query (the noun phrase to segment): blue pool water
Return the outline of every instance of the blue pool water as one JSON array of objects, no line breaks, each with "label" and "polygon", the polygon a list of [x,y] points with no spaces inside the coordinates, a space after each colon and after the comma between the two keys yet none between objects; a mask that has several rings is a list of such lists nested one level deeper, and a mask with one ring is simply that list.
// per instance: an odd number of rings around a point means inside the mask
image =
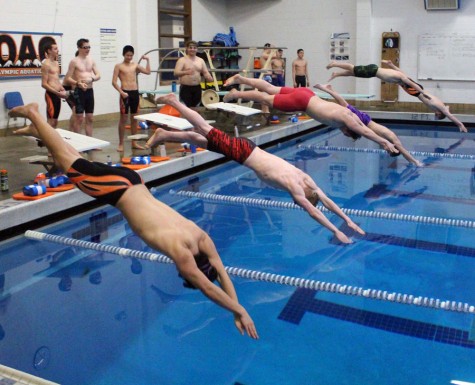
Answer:
[{"label": "blue pool water", "polygon": [[[233,277],[238,296],[253,318],[260,334],[258,342],[242,336],[234,328],[232,316],[206,299],[199,292],[183,288],[173,265],[160,264],[18,237],[0,244],[0,363],[65,385],[158,384],[250,385],[283,384],[449,384],[453,380],[475,382],[475,315],[305,289]],[[247,168],[230,163],[154,189],[153,194],[207,231],[214,240],[225,265],[297,277],[453,301],[475,305],[475,229],[413,221],[351,216],[368,234],[364,237],[353,237],[355,243],[346,247],[336,244],[329,233],[300,210],[253,207],[182,197],[169,190],[197,192],[291,202],[287,194],[264,186]],[[415,152],[457,154],[453,157],[420,156],[427,166],[421,169],[409,166],[405,160],[378,153],[354,152],[354,148],[378,148],[366,140],[352,142],[335,131],[322,131],[269,149],[307,172],[328,195],[343,208],[475,221],[475,160],[461,156],[475,154],[474,135],[416,126],[393,126],[408,149]],[[116,209],[104,207],[41,229],[45,232],[73,238],[150,251],[132,232]],[[315,145],[343,147],[337,151],[312,149]],[[340,219],[329,216],[337,226],[344,228]]]}]

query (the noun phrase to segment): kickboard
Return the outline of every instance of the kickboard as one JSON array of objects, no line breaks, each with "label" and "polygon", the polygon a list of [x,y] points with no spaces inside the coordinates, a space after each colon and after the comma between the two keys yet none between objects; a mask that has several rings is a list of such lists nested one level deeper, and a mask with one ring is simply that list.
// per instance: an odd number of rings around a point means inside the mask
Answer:
[{"label": "kickboard", "polygon": [[215,103],[207,105],[206,108],[210,109],[211,110],[222,110],[230,112],[233,112],[239,115],[248,116],[254,115],[255,114],[262,113],[262,111],[261,110],[248,107],[232,103],[228,103],[220,102],[219,103]]},{"label": "kickboard", "polygon": [[193,127],[188,120],[182,118],[174,117],[169,115],[158,113],[151,113],[149,114],[139,115],[135,116],[135,120],[150,122],[160,125],[179,130],[185,130],[193,128]]},{"label": "kickboard", "polygon": [[[150,156],[150,159],[152,163],[155,163],[170,160],[170,157],[166,156],[167,157],[157,156]],[[131,158],[129,157],[123,157],[120,161],[124,164],[130,164],[131,162]]]},{"label": "kickboard", "polygon": [[28,196],[23,194],[23,192],[19,192],[12,195],[12,198],[16,200],[25,200],[32,201],[37,200],[50,196],[54,195],[54,193],[52,192],[46,192],[45,194],[34,196]]}]

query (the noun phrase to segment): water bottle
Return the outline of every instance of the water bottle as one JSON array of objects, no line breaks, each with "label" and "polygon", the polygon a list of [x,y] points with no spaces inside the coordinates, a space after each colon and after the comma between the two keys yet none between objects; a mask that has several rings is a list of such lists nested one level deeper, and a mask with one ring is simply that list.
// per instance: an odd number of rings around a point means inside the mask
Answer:
[{"label": "water bottle", "polygon": [[44,173],[38,173],[34,181],[37,184],[46,188],[46,177]]},{"label": "water bottle", "polygon": [[27,196],[35,196],[42,195],[46,193],[46,186],[44,185],[29,185],[24,187],[23,188],[23,194]]},{"label": "water bottle", "polygon": [[50,178],[47,178],[45,181],[45,186],[47,187],[54,188],[59,186],[63,184],[63,178],[59,177],[54,177]]},{"label": "water bottle", "polygon": [[146,130],[149,128],[147,122],[143,121],[140,121],[139,124],[138,124],[141,129]]},{"label": "water bottle", "polygon": [[8,177],[8,173],[7,170],[3,169],[0,172],[0,191],[8,191],[9,189]]},{"label": "water bottle", "polygon": [[167,155],[165,143],[164,145],[163,143],[159,145],[159,150],[161,158],[162,157],[166,157]]},{"label": "water bottle", "polygon": [[107,155],[107,165],[112,166],[112,162],[111,157],[110,155]]},{"label": "water bottle", "polygon": [[172,92],[175,93],[177,90],[177,85],[176,81],[172,81],[171,88],[172,88]]}]

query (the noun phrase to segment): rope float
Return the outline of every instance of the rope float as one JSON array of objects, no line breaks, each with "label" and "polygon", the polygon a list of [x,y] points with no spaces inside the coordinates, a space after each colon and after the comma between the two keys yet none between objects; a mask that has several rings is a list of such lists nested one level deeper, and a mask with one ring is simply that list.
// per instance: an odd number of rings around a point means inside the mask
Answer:
[{"label": "rope float", "polygon": [[[300,145],[299,148],[319,150],[329,151],[352,152],[371,153],[384,154],[388,153],[386,151],[381,149],[359,148],[332,146],[306,145]],[[415,151],[409,151],[410,154],[414,156],[429,157],[438,158],[461,159],[475,160],[475,155],[461,154],[435,153],[431,152]]]},{"label": "rope float", "polygon": [[[225,266],[226,271],[231,275],[237,276],[243,278],[274,283],[291,286],[341,294],[346,295],[364,297],[377,300],[401,303],[402,304],[445,310],[455,312],[475,314],[475,306],[460,302],[454,301],[437,299],[394,292],[372,289],[367,289],[360,287],[326,282],[268,273],[240,268]],[[25,238],[41,241],[47,241],[71,246],[75,246],[119,255],[125,257],[133,257],[161,263],[174,263],[171,259],[162,254],[146,252],[80,240],[29,230],[25,232]]]},{"label": "rope float", "polygon": [[[199,192],[169,190],[170,195],[177,195],[190,198],[196,198],[215,203],[225,203],[237,205],[245,205],[250,207],[265,208],[274,208],[298,210],[304,210],[299,206],[292,202],[287,202],[245,197],[239,197]],[[342,211],[349,216],[353,216],[374,218],[390,220],[395,220],[420,223],[442,225],[466,228],[475,228],[475,221],[457,219],[433,217],[419,216],[414,215],[371,211],[355,209],[342,208]],[[331,213],[331,211],[320,205],[316,207],[323,212]]]}]

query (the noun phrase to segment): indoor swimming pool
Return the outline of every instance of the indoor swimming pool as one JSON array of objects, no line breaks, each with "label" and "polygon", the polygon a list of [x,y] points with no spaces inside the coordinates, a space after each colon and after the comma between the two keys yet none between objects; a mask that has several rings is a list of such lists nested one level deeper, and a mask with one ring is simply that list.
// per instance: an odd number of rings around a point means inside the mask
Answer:
[{"label": "indoor swimming pool", "polygon": [[[240,302],[253,318],[261,339],[255,341],[238,333],[231,314],[209,301],[200,292],[184,288],[174,266],[56,243],[30,240],[22,236],[0,243],[0,363],[64,385],[161,384],[226,385],[376,384],[381,385],[475,383],[475,239],[475,133],[462,134],[451,128],[392,124],[405,147],[426,165],[419,169],[400,157],[390,157],[375,144],[364,139],[353,142],[336,130],[322,130],[267,149],[311,175],[319,186],[366,232],[365,236],[352,234],[338,217],[326,214],[333,223],[352,237],[354,244],[341,246],[330,233],[293,204],[289,195],[264,185],[248,168],[230,162],[173,182],[152,188],[153,194],[209,233],[226,266],[323,283],[318,289],[232,276]],[[151,251],[129,228],[118,209],[106,206],[36,230],[73,239],[143,251]]]}]

